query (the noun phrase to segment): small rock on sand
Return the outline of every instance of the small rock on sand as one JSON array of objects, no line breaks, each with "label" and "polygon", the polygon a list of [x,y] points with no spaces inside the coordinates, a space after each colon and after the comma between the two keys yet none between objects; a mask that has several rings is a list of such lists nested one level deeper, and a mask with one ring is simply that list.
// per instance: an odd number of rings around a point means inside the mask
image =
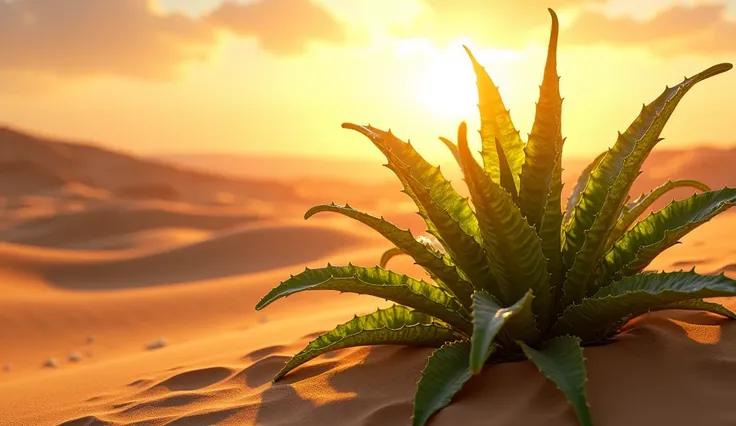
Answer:
[{"label": "small rock on sand", "polygon": [[78,352],[71,352],[69,355],[69,361],[72,362],[78,362],[82,360],[82,355]]},{"label": "small rock on sand", "polygon": [[153,350],[165,347],[168,343],[165,338],[160,338],[150,343],[146,346],[146,349],[151,350]]},{"label": "small rock on sand", "polygon": [[58,364],[56,360],[57,359],[51,358],[44,362],[43,366],[49,368],[54,368],[58,367]]}]

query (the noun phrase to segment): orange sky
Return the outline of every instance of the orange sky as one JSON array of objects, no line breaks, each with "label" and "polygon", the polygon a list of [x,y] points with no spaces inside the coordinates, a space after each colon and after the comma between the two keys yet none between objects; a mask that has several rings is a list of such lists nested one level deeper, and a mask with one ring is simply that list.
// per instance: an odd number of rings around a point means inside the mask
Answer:
[{"label": "orange sky", "polygon": [[[269,0],[225,3],[217,0],[64,0],[0,0],[0,63],[0,123],[39,133],[85,140],[139,153],[200,151],[332,156],[378,156],[368,141],[339,127],[345,120],[391,128],[400,137],[409,138],[431,158],[446,155],[436,136],[453,136],[460,119],[477,128],[474,76],[459,43],[469,43],[501,89],[518,128],[525,134],[530,127],[541,76],[549,27],[548,5],[557,9],[561,23],[559,70],[564,98],[563,127],[568,155],[590,155],[609,147],[640,110],[642,102],[650,102],[663,88],[718,62],[736,62],[736,1],[600,0],[322,0]],[[664,147],[695,143],[726,144],[736,142],[732,111],[736,111],[736,72],[731,72],[700,84],[685,98],[666,129]]]}]

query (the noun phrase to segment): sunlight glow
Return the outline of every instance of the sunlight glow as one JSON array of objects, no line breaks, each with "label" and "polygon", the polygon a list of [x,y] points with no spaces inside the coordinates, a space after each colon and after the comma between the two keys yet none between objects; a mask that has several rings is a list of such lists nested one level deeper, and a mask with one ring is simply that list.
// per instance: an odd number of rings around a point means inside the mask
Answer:
[{"label": "sunlight glow", "polygon": [[425,66],[416,79],[414,90],[419,100],[428,110],[432,114],[446,118],[464,119],[477,113],[477,96],[476,79],[470,62],[462,46],[467,45],[481,63],[494,65],[503,62],[509,62],[515,60],[518,52],[501,50],[486,50],[482,51],[473,47],[472,41],[467,39],[459,39],[454,42],[450,48],[439,50],[426,39],[424,43],[415,41],[413,44],[404,46],[405,50],[417,49],[422,51],[427,56]]}]

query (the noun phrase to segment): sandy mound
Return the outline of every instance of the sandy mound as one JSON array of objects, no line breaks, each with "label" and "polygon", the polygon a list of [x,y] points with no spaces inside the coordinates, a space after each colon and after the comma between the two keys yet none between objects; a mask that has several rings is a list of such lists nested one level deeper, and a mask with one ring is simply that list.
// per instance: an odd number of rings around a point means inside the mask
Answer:
[{"label": "sandy mound", "polygon": [[220,191],[229,193],[241,201],[257,199],[270,201],[298,199],[292,187],[283,183],[252,179],[226,177],[221,175],[190,170],[160,162],[145,160],[126,154],[99,148],[94,146],[39,137],[0,126],[0,164],[4,164],[4,182],[13,181],[12,185],[8,184],[0,185],[0,196],[12,196],[51,190],[73,182],[116,193],[125,197],[176,199],[199,203],[213,202],[213,195]]},{"label": "sandy mound", "polygon": [[139,287],[166,284],[192,282],[260,272],[304,263],[336,251],[355,247],[366,242],[360,235],[329,227],[293,225],[272,225],[268,226],[255,226],[222,232],[204,240],[158,252],[107,254],[100,252],[80,252],[34,248],[9,244],[0,245],[0,268],[42,277],[44,281],[62,288],[95,290]]},{"label": "sandy mound", "polygon": [[64,213],[22,222],[11,228],[0,232],[0,241],[44,247],[63,248],[106,249],[110,248],[109,239],[124,235],[165,228],[185,229],[208,231],[217,231],[250,223],[259,219],[256,215],[247,213],[233,214],[214,212],[210,209],[196,208],[160,208],[120,204],[106,206],[79,212]]},{"label": "sandy mound", "polygon": [[[295,371],[277,384],[269,381],[293,352],[307,343],[309,335],[287,346],[272,346],[249,351],[240,356],[233,350],[219,355],[221,362],[204,361],[175,368],[131,377],[136,379],[116,388],[116,394],[96,394],[77,406],[68,424],[148,424],[152,425],[217,424],[249,424],[256,425],[335,424],[335,418],[345,425],[408,425],[416,382],[429,354],[429,348],[385,347],[347,349],[313,361]],[[597,425],[707,424],[717,426],[732,424],[733,415],[731,386],[736,379],[736,324],[706,313],[674,311],[651,314],[634,321],[615,344],[585,349],[590,376],[589,391],[593,418]],[[453,404],[436,416],[430,425],[498,425],[535,424],[573,426],[578,423],[563,396],[527,361],[488,367],[468,384]],[[235,337],[237,341],[261,335],[256,331],[246,331]],[[103,368],[139,368],[129,363],[107,364]],[[81,381],[60,373],[54,381]],[[192,348],[167,348],[160,352],[186,351]],[[212,348],[218,348],[223,342],[207,341]],[[672,401],[688,402],[676,409]],[[64,418],[64,414],[48,413],[49,417]],[[94,366],[94,371],[101,374],[103,366]],[[293,321],[280,326],[287,327],[297,324]],[[8,406],[20,403],[11,400]]]}]

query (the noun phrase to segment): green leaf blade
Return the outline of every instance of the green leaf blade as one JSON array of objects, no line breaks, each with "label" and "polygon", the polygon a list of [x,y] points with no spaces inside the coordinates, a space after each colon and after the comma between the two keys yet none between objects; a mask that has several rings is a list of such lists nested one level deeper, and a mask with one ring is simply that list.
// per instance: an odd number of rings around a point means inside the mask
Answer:
[{"label": "green leaf blade", "polygon": [[519,301],[530,288],[535,296],[533,306],[540,328],[544,329],[551,315],[549,275],[546,270],[547,262],[542,251],[541,241],[534,228],[530,226],[507,192],[490,179],[488,175],[475,161],[468,147],[465,125],[461,123],[458,138],[463,170],[476,209],[491,270],[497,281],[496,288],[489,292],[507,306]]},{"label": "green leaf blade", "polygon": [[483,66],[479,64],[473,54],[467,47],[463,46],[471,61],[475,73],[479,100],[478,104],[481,127],[480,132],[482,143],[482,154],[485,170],[494,182],[500,183],[500,172],[499,161],[495,146],[495,138],[499,140],[505,154],[517,188],[519,184],[519,177],[524,159],[524,143],[521,139],[519,132],[514,126],[509,110],[505,106],[497,87]]},{"label": "green leaf blade", "polygon": [[712,191],[696,194],[684,200],[673,201],[664,208],[651,214],[625,233],[608,252],[601,261],[596,271],[596,277],[595,286],[588,290],[590,294],[614,280],[633,275],[641,271],[660,253],[675,244],[688,233],[707,222],[717,215],[736,205],[736,189],[730,188],[724,188],[717,191]]},{"label": "green leaf blade", "polygon": [[554,168],[549,191],[544,208],[541,225],[538,233],[542,243],[542,251],[544,256],[547,260],[547,270],[550,275],[550,280],[551,294],[555,302],[561,299],[563,286],[563,265],[561,251],[562,245],[561,230],[563,221],[563,217],[561,209],[562,175],[562,170],[560,166],[561,156]]},{"label": "green leaf blade", "polygon": [[623,318],[637,316],[659,307],[691,299],[726,296],[736,296],[736,281],[722,275],[700,275],[692,271],[682,272],[646,273],[625,278],[599,290],[594,296],[584,299],[578,304],[569,306],[563,313],[553,328],[552,333],[556,335],[562,335],[574,332],[588,344],[600,338],[599,333]]},{"label": "green leaf blade", "polygon": [[719,315],[731,319],[736,319],[736,313],[722,305],[717,303],[704,301],[703,299],[691,299],[689,300],[681,301],[655,308],[653,311],[658,310],[685,310],[704,311]]},{"label": "green leaf blade", "polygon": [[496,137],[495,141],[495,145],[499,161],[500,175],[500,184],[502,188],[508,192],[511,197],[513,202],[516,203],[518,198],[518,192],[515,184],[513,175],[506,156],[500,143]]},{"label": "green leaf blade", "polygon": [[[416,263],[424,268],[432,275],[436,277],[467,307],[471,305],[472,286],[459,275],[456,269],[445,256],[429,248],[424,244],[418,241],[409,230],[401,229],[382,218],[375,217],[357,210],[347,205],[343,206],[332,204],[314,206],[305,213],[305,220],[316,214],[324,212],[333,212],[349,217],[366,225],[375,230],[401,250],[412,257]],[[382,262],[389,259],[381,259],[382,266],[386,265]],[[391,252],[392,256],[399,253]]]},{"label": "green leaf blade", "polygon": [[423,313],[442,320],[462,331],[469,333],[473,330],[465,310],[457,300],[443,290],[430,284],[377,267],[367,268],[350,265],[340,267],[330,266],[318,269],[307,269],[303,272],[292,277],[273,289],[257,304],[256,309],[260,310],[279,299],[300,292],[310,290],[329,290],[369,295],[386,299],[415,309]]},{"label": "green leaf blade", "polygon": [[451,153],[459,166],[460,162],[459,152],[456,144],[447,138],[443,137],[439,137],[440,141],[446,146]]},{"label": "green leaf blade", "polygon": [[[530,289],[523,298],[508,308],[502,308],[494,297],[483,291],[474,293],[473,316],[473,331],[471,338],[470,367],[474,374],[479,374],[483,368],[494,347],[494,339],[507,322],[519,315],[528,323],[517,322],[517,338],[535,339],[539,334],[536,329],[531,311],[532,292]],[[527,335],[518,336],[519,331]],[[532,334],[528,336],[530,329]],[[523,316],[524,310],[527,315]]]},{"label": "green leaf blade", "polygon": [[572,217],[573,210],[579,201],[580,197],[586,186],[591,174],[595,168],[597,168],[600,163],[607,153],[608,152],[603,152],[596,157],[585,167],[578,178],[577,182],[567,200],[565,212],[563,216],[563,222],[566,226]]},{"label": "green leaf blade", "polygon": [[379,262],[379,267],[384,268],[388,265],[389,261],[395,257],[407,254],[403,250],[397,247],[392,247],[384,252],[381,256]]},{"label": "green leaf blade", "polygon": [[461,226],[468,235],[475,236],[479,235],[477,221],[468,203],[467,198],[460,196],[452,186],[449,180],[444,177],[439,168],[428,163],[413,147],[410,143],[401,140],[389,131],[385,131],[369,126],[358,126],[351,124],[345,124],[344,126],[358,131],[371,137],[378,144],[382,146],[382,150],[391,164],[395,166],[392,170],[404,173],[404,178],[411,177],[422,186],[428,189],[430,197],[441,208],[446,211],[449,216]]},{"label": "green leaf blade", "polygon": [[531,225],[539,230],[547,203],[547,199],[551,189],[555,191],[561,191],[561,181],[552,189],[552,179],[556,168],[561,168],[561,157],[563,140],[561,130],[561,122],[562,100],[560,96],[559,79],[557,72],[557,46],[559,25],[556,14],[550,10],[552,25],[544,74],[536,109],[536,113],[529,140],[524,149],[525,159],[522,169],[520,179],[519,207]]},{"label": "green leaf blade", "polygon": [[587,378],[585,362],[579,338],[574,336],[563,336],[551,340],[545,344],[541,350],[534,349],[521,342],[520,344],[527,358],[535,364],[541,373],[554,383],[565,395],[572,406],[582,426],[592,426],[592,422],[586,393],[586,386]]},{"label": "green leaf blade", "polygon": [[605,249],[605,243],[619,216],[634,180],[638,175],[645,159],[660,139],[660,135],[666,123],[685,94],[699,82],[733,68],[730,64],[719,64],[699,73],[677,85],[667,89],[649,105],[644,106],[640,114],[624,133],[620,134],[613,148],[609,150],[596,169],[592,172],[579,201],[574,209],[572,218],[566,230],[563,248],[563,259],[567,272],[564,286],[565,306],[577,302],[583,298],[586,293],[586,288]]},{"label": "green leaf blade", "polygon": [[[459,195],[448,180],[444,178],[439,168],[431,165],[419,155],[409,143],[404,142],[391,133],[369,126],[362,126],[345,122],[342,127],[357,131],[369,138],[388,159],[387,167],[394,172],[401,182],[405,192],[416,204],[420,214],[427,224],[427,230],[439,240],[451,256],[458,261],[457,266],[464,271],[473,284],[482,288],[489,275],[483,273],[485,256],[479,243],[480,239],[477,221],[467,199]],[[452,290],[466,306],[470,306],[473,288],[460,283]],[[448,286],[453,284],[449,281]]]},{"label": "green leaf blade", "polygon": [[456,340],[460,337],[449,328],[437,323],[429,316],[402,306],[394,306],[365,316],[357,316],[353,319],[318,337],[307,345],[303,350],[290,359],[273,380],[277,381],[297,367],[322,354],[340,349],[357,346],[380,345],[405,345],[438,347],[447,342]]},{"label": "green leaf blade", "polygon": [[[482,238],[478,230],[473,230],[477,235],[472,235],[446,210],[440,207],[433,199],[429,188],[412,178],[408,178],[408,184],[411,190],[424,205],[428,215],[437,226],[437,231],[435,235],[447,252],[471,283],[472,287],[465,288],[464,297],[472,298],[472,289],[489,289],[494,285],[494,279],[490,271],[485,251],[482,246]],[[475,213],[471,212],[475,221]]]},{"label": "green leaf blade", "polygon": [[425,368],[422,372],[415,397],[414,410],[412,421],[412,426],[424,426],[432,415],[449,404],[455,395],[473,375],[469,365],[470,343],[466,341],[446,344],[438,349],[431,355]]},{"label": "green leaf blade", "polygon": [[675,189],[689,187],[701,190],[703,192],[711,191],[710,187],[701,182],[694,180],[677,180],[666,182],[645,195],[643,194],[636,200],[627,206],[615,226],[609,237],[608,244],[609,249],[651,205],[667,193]]}]

